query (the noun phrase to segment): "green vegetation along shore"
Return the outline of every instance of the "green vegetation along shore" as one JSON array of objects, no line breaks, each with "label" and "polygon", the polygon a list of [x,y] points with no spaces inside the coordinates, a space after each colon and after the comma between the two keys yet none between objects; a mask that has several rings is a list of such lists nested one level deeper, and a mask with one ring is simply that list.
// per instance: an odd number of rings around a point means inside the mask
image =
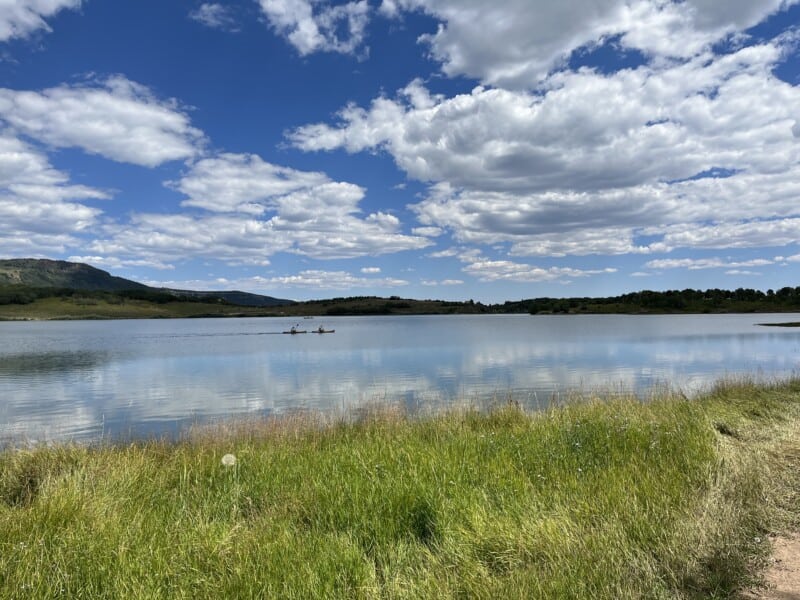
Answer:
[{"label": "green vegetation along shore", "polygon": [[[368,296],[335,298],[266,306],[256,306],[237,302],[237,292],[219,292],[226,297],[209,298],[206,292],[143,290],[84,290],[65,288],[36,288],[0,285],[0,320],[106,319],[141,318],[320,316],[451,314],[666,314],[800,312],[800,288],[785,288],[769,294],[754,290],[692,290],[657,292],[646,291],[606,298],[541,298],[493,304],[470,301],[419,300],[396,297],[387,298]],[[242,302],[252,302],[247,296]]]},{"label": "green vegetation along shore", "polygon": [[768,550],[767,533],[800,525],[800,380],[771,384],[728,382],[693,400],[665,396],[643,403],[633,400],[584,400],[529,416],[511,405],[485,413],[466,411],[413,419],[388,409],[326,424],[312,417],[238,424],[199,432],[179,442],[152,441],[122,445],[40,447],[5,451],[0,456],[0,598],[41,598],[726,598],[756,580]]},{"label": "green vegetation along shore", "polygon": [[0,320],[49,320],[167,318],[270,316],[277,314],[261,307],[241,306],[222,301],[209,302],[193,298],[146,294],[138,292],[116,292],[73,290],[63,290],[40,295],[24,302],[3,302],[2,291],[0,288]]},{"label": "green vegetation along shore", "polygon": [[85,264],[41,259],[0,259],[0,320],[159,318],[271,316],[315,316],[526,313],[535,314],[667,314],[702,313],[800,312],[800,287],[786,287],[776,290],[735,289],[641,291],[605,298],[535,298],[487,305],[473,300],[459,301],[407,299],[396,296],[385,298],[370,296],[344,297],[298,302],[239,291],[199,291],[152,287],[115,276]]},{"label": "green vegetation along shore", "polygon": [[453,302],[433,300],[410,300],[397,298],[353,297],[267,306],[246,305],[232,301],[235,293],[226,293],[226,298],[212,298],[152,290],[132,290],[116,291],[51,288],[31,288],[24,286],[0,286],[0,320],[128,319],[143,318],[240,317],[385,315],[438,314],[471,314],[493,312],[525,312],[521,310],[490,310],[483,304],[471,302]]}]

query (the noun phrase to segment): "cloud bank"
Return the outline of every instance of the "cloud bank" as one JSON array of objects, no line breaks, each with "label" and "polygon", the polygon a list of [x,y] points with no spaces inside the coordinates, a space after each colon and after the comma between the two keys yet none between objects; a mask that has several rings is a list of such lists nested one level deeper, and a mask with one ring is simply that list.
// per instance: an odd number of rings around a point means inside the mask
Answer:
[{"label": "cloud bank", "polygon": [[109,225],[106,229],[108,237],[96,239],[90,246],[91,252],[103,255],[144,256],[153,261],[167,263],[192,257],[216,258],[232,264],[266,265],[275,253],[289,253],[322,260],[375,256],[422,248],[432,244],[426,237],[402,234],[399,218],[385,212],[361,213],[359,206],[367,191],[355,184],[334,181],[322,173],[304,172],[267,163],[256,155],[223,153],[196,161],[180,180],[167,183],[170,187],[187,195],[181,204],[200,211],[168,214],[135,214],[128,224]]},{"label": "cloud bank", "polygon": [[[582,35],[570,37],[552,25],[563,17],[557,8],[535,7],[558,33],[559,57],[629,26],[619,43],[634,46],[652,57],[639,65],[606,72],[587,66],[547,73],[555,63],[548,56],[486,57],[480,64],[453,50],[437,52],[447,72],[469,74],[495,84],[506,81],[496,73],[517,72],[517,58],[541,79],[534,89],[509,88],[478,86],[469,93],[449,97],[431,92],[421,80],[414,80],[393,96],[380,95],[366,107],[351,104],[339,110],[336,123],[312,123],[289,132],[290,143],[305,151],[385,152],[407,176],[429,185],[427,198],[411,205],[423,227],[446,231],[461,244],[507,244],[508,255],[551,257],[664,253],[680,248],[706,249],[796,244],[800,171],[800,147],[797,140],[798,87],[777,78],[773,70],[794,51],[796,40],[791,32],[770,40],[717,52],[709,45],[755,23],[788,3],[735,4],[725,11],[709,3],[606,3],[595,7],[603,14],[587,15],[571,6],[571,14],[580,14]],[[473,4],[472,21],[483,29],[475,33],[487,42],[499,33],[492,16],[507,8],[519,19],[496,19],[504,25],[533,24],[532,3],[499,2],[484,10]],[[470,13],[466,6],[439,2],[423,5],[399,0],[383,11],[398,15],[404,10],[449,11],[449,25]],[[672,51],[658,46],[656,33],[640,33],[661,23],[689,36]],[[520,281],[529,280],[506,263],[490,261],[464,271],[475,274],[494,268]],[[462,30],[440,29],[433,43],[441,43]],[[653,19],[637,20],[625,15],[638,7]],[[478,49],[481,44],[459,33],[459,44]]]}]

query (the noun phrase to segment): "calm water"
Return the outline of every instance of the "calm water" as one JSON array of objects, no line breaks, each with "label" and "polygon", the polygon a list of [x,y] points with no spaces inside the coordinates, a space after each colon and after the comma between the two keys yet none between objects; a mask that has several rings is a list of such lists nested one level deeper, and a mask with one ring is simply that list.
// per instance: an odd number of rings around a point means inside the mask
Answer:
[{"label": "calm water", "polygon": [[300,321],[304,328],[336,328],[334,335],[280,335],[294,322],[283,319],[219,319],[40,322],[0,322],[0,443],[63,439],[78,440],[176,434],[190,424],[249,414],[279,414],[299,409],[343,410],[378,401],[400,402],[414,409],[466,401],[482,403],[509,395],[528,406],[540,406],[572,390],[609,389],[641,392],[666,383],[691,394],[722,376],[743,373],[765,376],[798,374],[800,363],[800,329],[760,327],[756,323],[800,320],[800,315],[777,315],[605,316],[500,316],[342,317]]}]

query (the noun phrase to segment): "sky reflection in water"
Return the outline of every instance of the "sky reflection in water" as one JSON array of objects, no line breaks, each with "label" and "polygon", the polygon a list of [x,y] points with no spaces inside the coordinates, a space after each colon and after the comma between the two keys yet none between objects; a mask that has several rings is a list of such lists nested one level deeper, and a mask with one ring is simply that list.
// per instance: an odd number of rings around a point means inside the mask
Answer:
[{"label": "sky reflection in water", "polygon": [[192,423],[252,414],[283,414],[296,410],[344,411],[372,402],[399,402],[413,409],[435,407],[463,401],[481,404],[511,397],[531,407],[542,406],[575,390],[632,390],[640,393],[667,384],[691,394],[723,376],[742,373],[785,376],[796,372],[800,363],[800,330],[757,327],[757,323],[799,320],[798,315],[587,316],[491,316],[326,318],[302,323],[312,329],[320,324],[336,329],[335,335],[278,335],[293,323],[276,319],[0,323],[0,441],[118,438],[177,434]]}]

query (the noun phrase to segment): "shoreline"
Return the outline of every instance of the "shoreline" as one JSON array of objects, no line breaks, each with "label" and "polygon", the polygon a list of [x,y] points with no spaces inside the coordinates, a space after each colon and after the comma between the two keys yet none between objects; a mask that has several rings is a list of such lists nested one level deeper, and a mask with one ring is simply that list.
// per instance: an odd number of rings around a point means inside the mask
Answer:
[{"label": "shoreline", "polygon": [[0,553],[0,595],[12,597],[21,589],[36,590],[33,596],[48,597],[60,590],[72,596],[131,598],[163,594],[213,597],[287,596],[306,597],[449,597],[460,594],[503,597],[604,597],[733,595],[759,581],[771,547],[764,532],[782,533],[800,525],[800,508],[794,500],[800,488],[800,378],[774,383],[722,382],[694,401],[667,394],[644,404],[631,398],[602,401],[595,398],[530,415],[510,404],[484,414],[466,410],[412,420],[396,409],[367,411],[349,423],[305,415],[270,421],[248,421],[202,429],[178,442],[158,440],[94,446],[66,445],[2,451],[0,463],[0,545],[15,551]]},{"label": "shoreline", "polygon": [[[791,311],[751,311],[739,312],[731,311],[709,312],[592,312],[570,313],[541,313],[533,314],[521,312],[474,313],[466,312],[447,313],[437,312],[417,312],[378,314],[360,313],[343,313],[334,315],[305,313],[287,314],[228,313],[224,314],[203,313],[180,315],[149,314],[137,315],[112,315],[96,314],[74,315],[27,316],[0,315],[0,322],[87,321],[162,320],[262,318],[271,319],[296,319],[308,316],[315,318],[354,317],[392,317],[435,316],[439,317],[462,316],[486,317],[491,316],[516,316],[546,317],[621,316],[643,317],[652,316],[702,316],[742,315],[769,315],[800,314],[799,310]],[[777,323],[755,323],[759,326],[791,328],[800,327],[800,320]]]}]

